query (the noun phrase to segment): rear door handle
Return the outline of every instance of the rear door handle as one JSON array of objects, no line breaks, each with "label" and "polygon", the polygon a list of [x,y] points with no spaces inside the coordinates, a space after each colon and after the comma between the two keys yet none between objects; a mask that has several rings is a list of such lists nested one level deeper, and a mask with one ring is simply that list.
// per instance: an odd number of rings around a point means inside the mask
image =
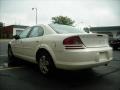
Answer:
[{"label": "rear door handle", "polygon": [[39,41],[35,41],[38,43],[39,43]]}]

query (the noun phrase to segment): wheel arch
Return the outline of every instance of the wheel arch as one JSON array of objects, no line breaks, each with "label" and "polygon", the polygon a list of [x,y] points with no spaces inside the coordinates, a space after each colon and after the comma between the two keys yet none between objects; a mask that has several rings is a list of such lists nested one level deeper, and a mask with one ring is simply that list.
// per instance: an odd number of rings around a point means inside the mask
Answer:
[{"label": "wheel arch", "polygon": [[40,53],[45,52],[47,52],[51,57],[53,61],[53,62],[55,66],[55,60],[56,58],[54,53],[53,50],[47,47],[42,47],[38,48],[38,49],[36,53],[36,63],[38,60],[38,55],[39,57]]}]

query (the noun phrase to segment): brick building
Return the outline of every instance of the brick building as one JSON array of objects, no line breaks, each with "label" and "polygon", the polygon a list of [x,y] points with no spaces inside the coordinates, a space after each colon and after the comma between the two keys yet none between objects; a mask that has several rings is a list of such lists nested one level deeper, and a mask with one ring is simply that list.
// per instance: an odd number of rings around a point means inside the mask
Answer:
[{"label": "brick building", "polygon": [[11,26],[7,26],[3,27],[2,36],[2,38],[12,38],[12,36],[18,34],[16,35],[20,34],[23,30],[26,30],[24,29],[28,27],[29,26],[17,25],[9,25]]},{"label": "brick building", "polygon": [[1,22],[0,23],[0,38],[2,38],[2,33],[4,24]]}]

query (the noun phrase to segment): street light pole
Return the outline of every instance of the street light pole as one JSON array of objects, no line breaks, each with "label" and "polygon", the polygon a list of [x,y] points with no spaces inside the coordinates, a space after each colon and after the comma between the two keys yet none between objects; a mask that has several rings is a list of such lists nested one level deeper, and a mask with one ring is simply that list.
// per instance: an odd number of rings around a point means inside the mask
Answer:
[{"label": "street light pole", "polygon": [[31,9],[36,11],[36,26],[37,24],[37,8],[33,8]]}]

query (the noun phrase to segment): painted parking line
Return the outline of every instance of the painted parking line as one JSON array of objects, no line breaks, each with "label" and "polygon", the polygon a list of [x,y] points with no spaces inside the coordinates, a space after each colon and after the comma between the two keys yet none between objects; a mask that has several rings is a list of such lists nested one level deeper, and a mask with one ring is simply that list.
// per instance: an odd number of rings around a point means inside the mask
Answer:
[{"label": "painted parking line", "polygon": [[0,71],[7,70],[18,69],[25,68],[23,67],[9,67],[7,68],[0,68]]},{"label": "painted parking line", "polygon": [[0,55],[0,57],[5,57],[9,55],[7,55]]}]

